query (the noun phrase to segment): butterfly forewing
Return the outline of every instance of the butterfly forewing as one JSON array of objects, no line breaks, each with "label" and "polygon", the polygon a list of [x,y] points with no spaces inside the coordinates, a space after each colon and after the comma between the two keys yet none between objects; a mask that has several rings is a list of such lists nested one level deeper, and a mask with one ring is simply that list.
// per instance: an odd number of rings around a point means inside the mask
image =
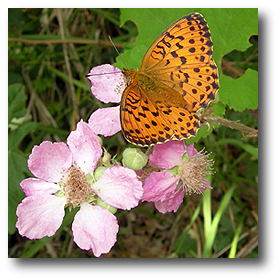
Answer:
[{"label": "butterfly forewing", "polygon": [[165,30],[155,41],[148,50],[144,57],[140,70],[144,70],[148,72],[161,68],[175,68],[182,65],[185,67],[191,68],[196,66],[203,65],[210,60],[212,53],[212,43],[208,26],[204,18],[199,13],[193,13],[180,19]]},{"label": "butterfly forewing", "polygon": [[206,108],[211,101],[215,99],[216,93],[219,87],[218,84],[218,75],[217,68],[212,58],[207,64],[203,66],[190,69],[182,67],[178,70],[174,70],[170,71],[166,70],[160,70],[157,74],[157,80],[161,83],[168,86],[174,90],[182,95],[187,104],[187,109],[192,112],[195,112],[201,108]]}]

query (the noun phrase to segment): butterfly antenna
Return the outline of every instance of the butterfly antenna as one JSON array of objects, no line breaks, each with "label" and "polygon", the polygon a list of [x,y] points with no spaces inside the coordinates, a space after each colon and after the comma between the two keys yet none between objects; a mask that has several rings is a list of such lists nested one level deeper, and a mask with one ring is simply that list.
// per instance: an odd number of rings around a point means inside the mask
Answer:
[{"label": "butterfly antenna", "polygon": [[127,67],[124,62],[124,60],[123,60],[121,55],[113,42],[110,36],[110,34],[108,37],[111,43],[119,56],[122,62],[126,69]]},{"label": "butterfly antenna", "polygon": [[[114,71],[115,72],[101,73],[94,73],[96,74],[89,73],[83,76],[86,78],[94,76],[111,74],[121,73],[123,71],[118,72]],[[127,68],[123,60],[121,55],[113,42],[110,36],[108,36],[109,39],[111,43],[115,49],[121,60],[125,67],[126,68]]]}]

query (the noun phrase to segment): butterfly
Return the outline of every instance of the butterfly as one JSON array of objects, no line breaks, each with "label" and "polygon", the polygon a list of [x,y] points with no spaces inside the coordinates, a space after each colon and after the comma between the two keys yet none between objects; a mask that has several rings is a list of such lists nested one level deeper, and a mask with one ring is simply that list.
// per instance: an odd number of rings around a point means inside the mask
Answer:
[{"label": "butterfly", "polygon": [[201,109],[206,108],[215,97],[219,87],[217,67],[212,57],[213,45],[207,24],[203,16],[198,13],[192,13],[179,19],[162,32],[150,47],[143,58],[140,70],[123,69],[123,73],[127,78],[129,82],[123,93],[120,106],[120,115],[121,125],[124,136],[129,142],[142,147],[150,146],[170,140],[181,140],[195,136],[200,126],[200,120],[196,113]]}]

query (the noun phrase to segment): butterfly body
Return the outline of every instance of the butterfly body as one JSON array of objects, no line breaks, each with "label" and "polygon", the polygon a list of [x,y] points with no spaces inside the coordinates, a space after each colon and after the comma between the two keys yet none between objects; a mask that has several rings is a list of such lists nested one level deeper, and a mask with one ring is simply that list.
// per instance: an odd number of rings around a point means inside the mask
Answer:
[{"label": "butterfly body", "polygon": [[182,107],[183,108],[187,106],[186,102],[180,93],[167,85],[162,83],[158,82],[158,78],[154,77],[150,74],[146,73],[145,71],[141,71],[130,69],[131,70],[124,69],[123,72],[129,79],[129,83],[139,87],[144,94],[149,97],[149,98],[155,107],[156,104],[164,102],[168,104],[168,106]]},{"label": "butterfly body", "polygon": [[130,70],[124,69],[123,72],[128,80],[128,85],[122,96],[120,114],[122,130],[126,139],[130,142],[140,146],[149,146],[175,139],[178,140],[187,139],[195,135],[200,126],[200,121],[196,113],[199,110],[207,107],[210,102],[215,98],[218,87],[218,79],[217,68],[212,58],[212,43],[208,27],[202,15],[194,13],[181,18],[165,30],[155,41],[148,50],[144,57],[140,70]]}]

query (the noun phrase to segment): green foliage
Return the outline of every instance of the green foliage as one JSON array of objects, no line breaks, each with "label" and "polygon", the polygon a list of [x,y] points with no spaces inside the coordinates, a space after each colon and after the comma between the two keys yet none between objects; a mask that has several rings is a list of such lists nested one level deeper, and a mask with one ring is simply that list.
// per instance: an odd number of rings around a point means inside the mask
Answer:
[{"label": "green foliage", "polygon": [[8,96],[8,122],[11,122],[12,118],[19,118],[24,116],[25,110],[25,104],[27,97],[25,94],[25,88],[23,85],[19,84],[15,84],[9,87]]},{"label": "green foliage", "polygon": [[[57,13],[57,9],[8,9],[8,28],[9,40],[8,51],[9,66],[8,111],[9,133],[8,158],[9,174],[8,195],[10,248],[21,248],[11,257],[91,257],[88,253],[77,248],[72,251],[68,249],[73,242],[70,229],[75,211],[67,213],[63,223],[55,236],[36,241],[28,241],[17,234],[15,227],[16,219],[15,211],[17,206],[25,196],[19,184],[22,180],[32,176],[27,167],[27,160],[33,146],[45,140],[54,141],[64,141],[71,130],[75,129],[77,120],[82,118],[86,121],[92,112],[103,105],[92,97],[89,82],[84,77],[91,67],[105,63],[114,63],[117,54],[106,38],[110,35],[122,55],[122,59],[128,68],[140,68],[143,57],[148,48],[164,29],[181,17],[191,12],[200,12],[206,19],[210,29],[213,42],[213,57],[219,69],[220,88],[219,93],[219,102],[212,107],[215,115],[234,121],[239,121],[250,127],[257,127],[257,121],[250,110],[258,110],[258,56],[257,52],[258,16],[258,9],[198,9],[61,9],[65,40],[72,40],[66,44],[67,55],[64,54],[63,44],[56,41],[62,39]],[[231,257],[258,257],[256,242],[252,242],[257,235],[258,183],[258,143],[256,138],[244,139],[239,131],[217,125],[209,130],[207,126],[200,129],[196,138],[191,138],[198,150],[205,147],[215,162],[215,172],[211,178],[212,191],[208,191],[201,197],[194,195],[186,198],[177,213],[159,214],[151,204],[141,203],[139,207],[128,213],[123,211],[117,214],[120,226],[118,240],[110,256],[119,257]],[[104,139],[104,145],[109,152],[120,158],[124,145],[120,140],[119,135]],[[51,245],[55,238],[55,249],[52,254],[46,244]],[[115,65],[122,69],[123,63],[118,56]],[[234,72],[226,67],[226,63],[238,71]],[[74,95],[71,89],[71,84],[74,89]]]},{"label": "green foliage", "polygon": [[15,214],[16,207],[20,202],[24,196],[23,192],[19,185],[19,183],[29,175],[30,177],[31,174],[26,165],[27,157],[18,147],[22,140],[29,132],[37,128],[37,124],[33,122],[28,121],[28,118],[25,117],[25,103],[27,97],[25,93],[25,87],[20,84],[15,84],[8,87],[8,119],[10,128],[9,131],[9,138],[8,147],[9,151],[8,156],[8,188],[9,192],[8,203],[9,222],[8,227],[9,233],[11,234],[15,232],[15,223],[17,218]]}]

